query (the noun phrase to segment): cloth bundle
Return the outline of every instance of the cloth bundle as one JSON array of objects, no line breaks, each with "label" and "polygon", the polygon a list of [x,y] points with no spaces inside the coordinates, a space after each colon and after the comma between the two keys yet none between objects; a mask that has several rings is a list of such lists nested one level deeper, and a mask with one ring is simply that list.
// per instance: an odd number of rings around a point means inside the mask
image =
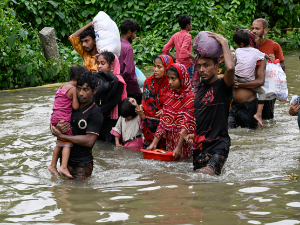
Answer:
[{"label": "cloth bundle", "polygon": [[209,35],[207,31],[202,31],[198,33],[198,34],[195,38],[193,44],[193,48],[196,54],[196,56],[194,62],[195,67],[194,68],[193,76],[192,81],[192,85],[195,90],[195,92],[197,91],[200,85],[200,83],[197,65],[197,61],[199,57],[208,58],[217,58],[219,63],[220,57],[223,53],[222,47],[216,39],[212,37],[209,37]]},{"label": "cloth bundle", "polygon": [[120,34],[118,28],[116,24],[105,12],[101,11],[100,11],[93,20],[93,25],[95,33],[96,39],[96,47],[98,52],[100,53],[103,51],[107,51],[112,52],[119,57],[121,49]]}]

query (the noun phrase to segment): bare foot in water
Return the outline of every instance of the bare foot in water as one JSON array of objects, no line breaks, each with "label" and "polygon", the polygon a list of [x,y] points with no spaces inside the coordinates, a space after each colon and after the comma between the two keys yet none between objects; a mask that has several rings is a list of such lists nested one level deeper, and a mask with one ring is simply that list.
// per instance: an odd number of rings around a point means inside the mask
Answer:
[{"label": "bare foot in water", "polygon": [[258,122],[258,126],[259,128],[263,128],[262,118],[256,114],[255,113],[254,117]]},{"label": "bare foot in water", "polygon": [[73,178],[73,176],[72,176],[67,168],[60,167],[59,169],[59,173],[60,172],[66,176],[70,178]]},{"label": "bare foot in water", "polygon": [[60,175],[55,167],[54,167],[50,165],[49,167],[48,165],[48,170],[52,173],[57,176],[61,176]]}]

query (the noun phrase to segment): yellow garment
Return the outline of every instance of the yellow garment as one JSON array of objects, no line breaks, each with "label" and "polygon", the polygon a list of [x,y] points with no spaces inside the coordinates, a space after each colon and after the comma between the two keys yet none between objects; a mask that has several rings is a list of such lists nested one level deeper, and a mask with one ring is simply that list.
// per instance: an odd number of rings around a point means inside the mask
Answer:
[{"label": "yellow garment", "polygon": [[73,37],[72,35],[67,39],[69,39],[73,47],[79,54],[83,59],[83,64],[88,70],[92,72],[96,72],[97,70],[97,65],[95,63],[95,56],[91,56],[88,52],[85,52],[80,41],[80,37]]}]

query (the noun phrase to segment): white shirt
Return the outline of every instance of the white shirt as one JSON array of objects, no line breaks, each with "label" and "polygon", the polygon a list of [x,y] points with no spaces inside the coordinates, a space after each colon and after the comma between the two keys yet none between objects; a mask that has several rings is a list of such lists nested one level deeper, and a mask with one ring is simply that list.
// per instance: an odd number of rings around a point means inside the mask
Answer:
[{"label": "white shirt", "polygon": [[139,116],[137,115],[136,117],[131,120],[126,122],[124,117],[122,117],[120,116],[115,127],[111,128],[115,131],[121,135],[122,135],[123,140],[126,141],[139,135],[142,135],[142,131],[143,125],[144,124],[141,120]]},{"label": "white shirt", "polygon": [[255,80],[255,70],[257,61],[263,60],[265,56],[265,53],[260,52],[259,50],[251,47],[247,47],[243,48],[238,48],[235,53],[235,57],[237,61],[236,64],[235,69],[235,73],[236,75],[244,78],[249,81]]}]

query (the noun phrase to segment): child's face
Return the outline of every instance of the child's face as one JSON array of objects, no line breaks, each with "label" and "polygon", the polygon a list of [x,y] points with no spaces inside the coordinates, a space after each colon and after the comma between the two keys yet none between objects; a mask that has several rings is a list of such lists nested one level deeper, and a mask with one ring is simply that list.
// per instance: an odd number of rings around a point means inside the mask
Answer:
[{"label": "child's face", "polygon": [[154,74],[155,78],[159,80],[160,79],[162,78],[165,72],[165,70],[163,64],[161,60],[157,58],[156,60],[155,58],[154,67]]},{"label": "child's face", "polygon": [[133,117],[131,116],[129,116],[125,118],[126,123],[127,122],[133,119]]},{"label": "child's face", "polygon": [[168,79],[170,87],[174,90],[177,90],[181,88],[181,82],[179,78],[176,73],[172,71],[168,71]]},{"label": "child's face", "polygon": [[112,65],[109,65],[109,64],[104,58],[101,54],[100,57],[99,55],[96,61],[97,66],[97,70],[100,72],[101,71],[111,72],[113,67],[113,62]]},{"label": "child's face", "polygon": [[192,20],[191,23],[186,26],[186,29],[187,31],[191,31],[192,29]]}]

